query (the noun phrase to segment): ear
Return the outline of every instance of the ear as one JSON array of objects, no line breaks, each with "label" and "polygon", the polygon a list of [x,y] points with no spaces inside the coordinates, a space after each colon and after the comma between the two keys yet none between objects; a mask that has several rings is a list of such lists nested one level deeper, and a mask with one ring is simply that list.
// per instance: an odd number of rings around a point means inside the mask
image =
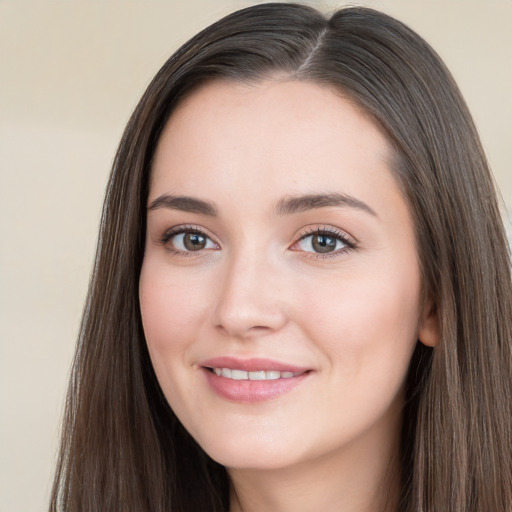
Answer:
[{"label": "ear", "polygon": [[440,337],[437,310],[436,306],[429,299],[426,303],[420,322],[418,332],[418,337],[421,343],[429,347],[434,347],[438,345]]}]

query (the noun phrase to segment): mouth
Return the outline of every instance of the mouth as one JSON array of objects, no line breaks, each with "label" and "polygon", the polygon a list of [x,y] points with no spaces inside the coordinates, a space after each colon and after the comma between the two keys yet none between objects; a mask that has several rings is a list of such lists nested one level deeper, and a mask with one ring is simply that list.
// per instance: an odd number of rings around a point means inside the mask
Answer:
[{"label": "mouth", "polygon": [[246,371],[241,369],[212,367],[206,367],[206,369],[217,376],[240,381],[246,380],[257,381],[272,381],[270,380],[289,379],[294,378],[306,373],[306,371],[296,372],[289,371],[267,370]]},{"label": "mouth", "polygon": [[211,390],[218,396],[231,402],[250,404],[262,402],[278,398],[286,394],[308,379],[313,370],[266,359],[251,359],[247,360],[229,357],[220,357],[202,363],[201,367]]}]

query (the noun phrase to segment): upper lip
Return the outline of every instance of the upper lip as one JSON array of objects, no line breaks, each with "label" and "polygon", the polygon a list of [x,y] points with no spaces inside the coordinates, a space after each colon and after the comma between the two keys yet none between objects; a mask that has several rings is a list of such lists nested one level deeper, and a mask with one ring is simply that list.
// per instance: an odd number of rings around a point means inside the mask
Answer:
[{"label": "upper lip", "polygon": [[229,356],[223,356],[210,359],[201,363],[201,366],[209,368],[222,368],[237,369],[247,371],[262,371],[260,370],[285,372],[302,373],[307,371],[311,368],[302,367],[264,358],[259,358],[241,359]]}]

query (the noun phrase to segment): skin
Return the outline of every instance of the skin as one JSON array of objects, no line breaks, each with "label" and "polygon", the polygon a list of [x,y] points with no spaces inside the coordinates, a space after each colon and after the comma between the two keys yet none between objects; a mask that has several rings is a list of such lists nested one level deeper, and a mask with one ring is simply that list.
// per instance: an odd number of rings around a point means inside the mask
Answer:
[{"label": "skin", "polygon": [[[208,83],[181,103],[170,119],[158,144],[151,177],[145,254],[140,279],[140,299],[143,324],[154,369],[168,402],[189,432],[211,457],[227,467],[232,483],[232,511],[287,511],[332,510],[332,504],[344,512],[394,510],[398,478],[396,461],[405,375],[416,341],[435,342],[435,319],[420,299],[421,280],[409,208],[392,175],[389,163],[393,159],[388,142],[373,122],[345,98],[328,88],[311,83],[275,78],[252,86],[222,82]],[[309,369],[306,378],[288,392],[263,402],[241,403],[217,395],[208,384],[202,362],[218,356],[261,357]],[[275,210],[287,198],[314,194],[345,194],[354,200],[347,203],[283,213]],[[188,196],[206,201],[216,209],[214,216],[153,202],[164,195]],[[186,250],[182,235],[167,236],[170,227],[203,232],[207,243],[201,251]],[[335,250],[319,254],[312,243],[315,230],[328,230]]]}]

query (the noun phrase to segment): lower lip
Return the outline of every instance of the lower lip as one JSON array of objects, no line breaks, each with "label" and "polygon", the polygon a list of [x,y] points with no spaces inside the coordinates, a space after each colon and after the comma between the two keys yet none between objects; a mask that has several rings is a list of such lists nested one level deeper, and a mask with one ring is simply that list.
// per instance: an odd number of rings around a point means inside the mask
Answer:
[{"label": "lower lip", "polygon": [[230,401],[242,403],[256,403],[271,400],[280,396],[290,391],[298,385],[308,377],[309,371],[295,377],[270,380],[236,380],[219,376],[207,369],[203,368],[207,381],[214,392],[221,397]]}]

